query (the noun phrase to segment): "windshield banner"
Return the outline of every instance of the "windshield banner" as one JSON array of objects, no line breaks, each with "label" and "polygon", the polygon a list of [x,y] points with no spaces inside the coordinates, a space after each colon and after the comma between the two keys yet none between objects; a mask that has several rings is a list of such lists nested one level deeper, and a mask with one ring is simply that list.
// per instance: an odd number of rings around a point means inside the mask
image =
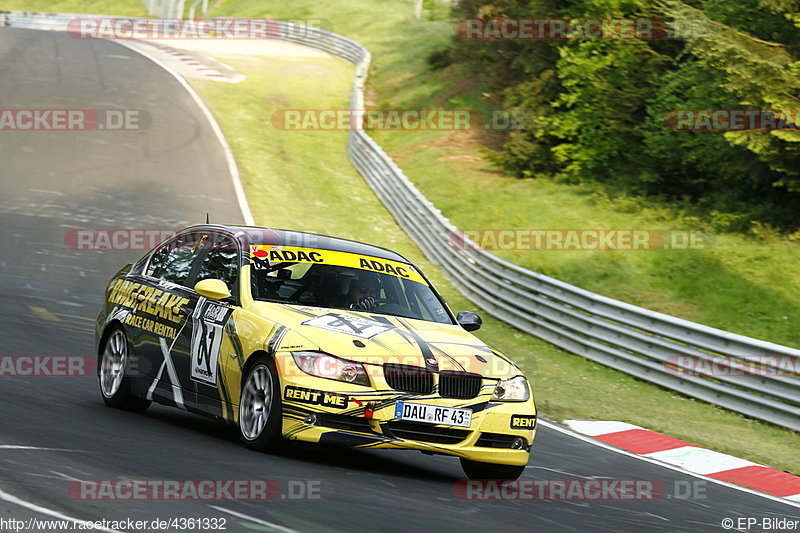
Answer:
[{"label": "windshield banner", "polygon": [[390,275],[427,285],[421,274],[410,264],[396,261],[346,252],[300,247],[272,245],[250,245],[250,262],[255,270],[274,270],[276,265],[283,263],[314,263],[346,267]]}]

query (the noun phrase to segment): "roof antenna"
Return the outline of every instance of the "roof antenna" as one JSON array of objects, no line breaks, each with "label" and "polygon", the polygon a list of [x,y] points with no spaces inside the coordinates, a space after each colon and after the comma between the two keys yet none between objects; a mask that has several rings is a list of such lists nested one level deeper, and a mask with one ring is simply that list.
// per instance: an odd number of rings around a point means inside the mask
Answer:
[{"label": "roof antenna", "polygon": [[206,224],[210,224],[210,216],[208,212],[207,213],[206,220]]}]

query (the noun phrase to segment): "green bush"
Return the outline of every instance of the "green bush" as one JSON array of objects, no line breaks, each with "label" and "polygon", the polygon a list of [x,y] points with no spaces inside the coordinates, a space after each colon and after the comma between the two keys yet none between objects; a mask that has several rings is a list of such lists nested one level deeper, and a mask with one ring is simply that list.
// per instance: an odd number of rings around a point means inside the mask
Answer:
[{"label": "green bush", "polygon": [[748,231],[753,220],[794,232],[800,225],[800,130],[760,131],[676,131],[667,119],[681,109],[727,109],[800,110],[800,8],[794,0],[697,0],[690,4],[675,0],[609,0],[556,2],[547,0],[464,0],[456,13],[461,18],[659,18],[667,22],[690,19],[697,32],[682,39],[642,40],[458,40],[451,57],[468,64],[503,96],[505,108],[528,116],[526,131],[508,133],[501,156],[495,157],[508,173],[521,177],[552,176],[571,182],[600,182],[611,190],[654,196],[689,205],[710,221],[710,213],[717,213],[713,226],[729,231]]}]

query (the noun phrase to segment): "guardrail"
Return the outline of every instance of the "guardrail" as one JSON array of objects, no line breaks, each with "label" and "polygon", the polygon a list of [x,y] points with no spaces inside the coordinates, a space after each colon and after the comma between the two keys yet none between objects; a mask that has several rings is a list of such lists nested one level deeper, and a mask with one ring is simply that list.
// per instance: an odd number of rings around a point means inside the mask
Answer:
[{"label": "guardrail", "polygon": [[29,29],[64,31],[68,31],[68,24],[75,19],[86,18],[111,18],[100,15],[80,14],[46,13],[19,11],[0,11],[0,26],[6,26]]},{"label": "guardrail", "polygon": [[182,18],[183,16],[185,5],[185,0],[142,0],[147,9],[149,14],[154,15],[159,18],[172,19]]},{"label": "guardrail", "polygon": [[[748,416],[800,432],[800,380],[796,369],[800,366],[800,350],[723,331],[607,298],[518,266],[483,250],[466,238],[457,238],[457,229],[427,200],[376,142],[361,129],[351,129],[347,150],[349,158],[403,228],[417,243],[428,258],[438,264],[463,294],[495,317],[571,352],[642,379]],[[369,52],[357,42],[328,31],[279,21],[279,38],[325,51],[355,64],[356,72],[351,97],[351,110],[364,109],[363,89],[371,59]],[[39,27],[48,26],[52,29],[79,15],[58,15],[37,23],[31,13],[18,17],[0,14],[0,25]],[[714,364],[715,375],[696,371]],[[774,356],[773,362],[763,356]]]},{"label": "guardrail", "polygon": [[198,6],[200,6],[200,12],[202,17],[206,16],[208,12],[208,4],[209,0],[196,0],[189,8],[188,19],[194,19]]}]

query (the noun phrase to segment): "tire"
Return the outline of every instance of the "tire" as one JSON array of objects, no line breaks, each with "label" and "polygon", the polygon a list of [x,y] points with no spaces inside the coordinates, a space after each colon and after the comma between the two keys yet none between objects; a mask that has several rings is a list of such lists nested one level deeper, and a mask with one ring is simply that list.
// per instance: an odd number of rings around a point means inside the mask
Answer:
[{"label": "tire", "polygon": [[133,396],[130,391],[130,378],[128,374],[131,350],[130,345],[122,327],[114,327],[106,337],[100,357],[99,372],[100,391],[106,406],[136,412],[144,412],[151,405],[151,401]]},{"label": "tire", "polygon": [[525,469],[525,465],[515,466],[517,465],[507,465],[479,462],[461,458],[460,460],[462,468],[468,478],[474,480],[483,479],[516,480],[521,476]]},{"label": "tire", "polygon": [[242,383],[238,424],[240,439],[245,447],[261,452],[276,451],[281,448],[285,441],[281,435],[282,417],[282,408],[280,392],[280,383],[274,361],[261,357],[247,372]]}]

